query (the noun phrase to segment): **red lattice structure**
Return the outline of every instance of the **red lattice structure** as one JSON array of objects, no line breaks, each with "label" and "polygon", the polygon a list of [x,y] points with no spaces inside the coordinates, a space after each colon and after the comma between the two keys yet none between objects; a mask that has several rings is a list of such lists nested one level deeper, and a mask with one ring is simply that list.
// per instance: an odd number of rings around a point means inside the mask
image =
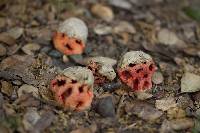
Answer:
[{"label": "red lattice structure", "polygon": [[55,97],[56,100],[59,104],[64,106],[64,108],[77,111],[81,111],[86,109],[90,107],[93,97],[93,92],[91,87],[86,84],[80,83],[76,80],[71,79],[65,76],[56,76],[51,82],[51,89],[54,93]]}]

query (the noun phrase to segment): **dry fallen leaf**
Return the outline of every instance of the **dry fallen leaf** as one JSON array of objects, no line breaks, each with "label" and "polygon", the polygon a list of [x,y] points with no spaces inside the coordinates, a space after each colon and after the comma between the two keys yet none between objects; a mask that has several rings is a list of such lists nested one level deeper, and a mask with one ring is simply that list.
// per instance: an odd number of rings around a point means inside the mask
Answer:
[{"label": "dry fallen leaf", "polygon": [[127,104],[125,109],[127,113],[132,113],[141,118],[148,121],[154,121],[163,115],[163,112],[160,111],[153,107],[154,106],[145,102],[140,101],[136,101],[132,104],[134,105]]},{"label": "dry fallen leaf", "polygon": [[1,81],[1,92],[9,96],[11,96],[13,92],[14,89],[13,88],[12,84],[6,81]]},{"label": "dry fallen leaf", "polygon": [[169,98],[164,98],[160,100],[156,100],[155,106],[157,106],[155,107],[163,111],[166,111],[173,107],[176,107],[177,105],[175,100],[174,97],[167,97]]},{"label": "dry fallen leaf", "polygon": [[0,42],[10,45],[14,45],[16,42],[16,41],[13,37],[6,33],[1,33],[0,36]]},{"label": "dry fallen leaf", "polygon": [[34,126],[33,131],[32,129],[31,133],[43,132],[47,127],[49,127],[54,120],[55,118],[55,114],[54,116],[53,112],[49,111],[45,111],[41,116],[41,117],[36,123]]},{"label": "dry fallen leaf", "polygon": [[97,125],[95,124],[93,124],[88,127],[84,127],[86,128],[82,127],[80,128],[72,131],[69,133],[95,133],[97,129]]}]

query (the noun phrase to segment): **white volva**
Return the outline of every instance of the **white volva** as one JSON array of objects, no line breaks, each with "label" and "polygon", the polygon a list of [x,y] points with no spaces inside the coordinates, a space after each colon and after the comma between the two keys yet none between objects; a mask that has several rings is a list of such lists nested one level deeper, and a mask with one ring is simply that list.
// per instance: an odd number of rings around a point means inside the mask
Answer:
[{"label": "white volva", "polygon": [[59,25],[58,30],[58,32],[64,33],[68,35],[69,37],[73,37],[81,40],[85,43],[86,43],[88,35],[88,29],[86,25],[82,20],[78,18],[72,17],[73,18],[69,18],[67,19]]},{"label": "white volva", "polygon": [[137,64],[147,62],[152,61],[152,57],[148,54],[147,54],[142,51],[131,51],[129,52],[128,52],[122,56],[121,60],[119,62],[118,66],[119,68],[123,68],[132,63],[133,64]]},{"label": "white volva", "polygon": [[93,87],[94,79],[92,71],[84,67],[76,66],[72,67],[69,67],[65,69],[64,69],[62,73],[67,77],[72,78],[70,79],[76,80],[81,83],[89,85],[92,87]]}]

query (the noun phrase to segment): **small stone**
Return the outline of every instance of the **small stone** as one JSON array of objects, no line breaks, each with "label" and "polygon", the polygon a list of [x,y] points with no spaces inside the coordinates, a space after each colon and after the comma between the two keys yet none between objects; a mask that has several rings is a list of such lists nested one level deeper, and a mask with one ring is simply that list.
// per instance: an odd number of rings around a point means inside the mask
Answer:
[{"label": "small stone", "polygon": [[11,82],[15,85],[19,85],[18,86],[22,85],[22,82],[19,80],[15,80]]},{"label": "small stone", "polygon": [[0,42],[4,43],[11,46],[12,44],[13,46],[16,42],[16,39],[15,39],[7,33],[1,33],[0,36]]},{"label": "small stone", "polygon": [[20,27],[15,27],[13,28],[8,31],[6,32],[15,39],[17,39],[24,33],[24,29]]},{"label": "small stone", "polygon": [[127,113],[132,113],[145,120],[150,121],[154,121],[163,115],[163,112],[158,110],[159,109],[154,108],[151,104],[140,101],[135,101],[132,105],[128,104],[126,105],[125,109]]},{"label": "small stone", "polygon": [[112,28],[109,26],[104,25],[100,24],[94,27],[94,32],[98,35],[106,35],[112,33]]},{"label": "small stone", "polygon": [[142,92],[135,92],[135,94],[137,98],[137,99],[141,100],[145,100],[151,98],[153,95],[151,93],[140,91]]},{"label": "small stone", "polygon": [[123,9],[130,10],[132,7],[131,3],[126,0],[109,0],[108,2],[112,5],[116,7],[122,8]]},{"label": "small stone", "polygon": [[192,119],[188,118],[181,118],[183,119],[178,119],[172,120],[171,119],[170,124],[172,128],[172,129],[177,130],[184,130],[190,128],[192,128],[194,125],[194,121]]},{"label": "small stone", "polygon": [[157,106],[155,107],[163,111],[167,111],[169,109],[173,107],[176,107],[177,105],[175,99],[172,97],[166,97],[168,98],[164,98],[160,100],[156,100],[155,106]]},{"label": "small stone", "polygon": [[17,94],[18,92],[18,97],[20,97],[25,93],[32,93],[34,97],[39,97],[38,88],[35,87],[31,85],[25,84],[23,85],[19,88]]},{"label": "small stone", "polygon": [[13,87],[12,84],[6,81],[1,81],[1,87],[2,85],[1,90],[1,92],[9,96],[11,96],[13,91]]},{"label": "small stone", "polygon": [[132,34],[136,33],[136,30],[134,26],[133,28],[133,25],[126,21],[120,21],[118,25],[113,28],[113,32],[115,33],[119,33],[117,34],[124,32],[131,33]]},{"label": "small stone", "polygon": [[53,121],[54,121],[55,117],[54,113],[50,111],[45,111],[41,116],[41,117],[36,123],[31,131],[37,133],[44,132],[44,130],[50,126]]},{"label": "small stone", "polygon": [[40,49],[40,45],[38,44],[32,43],[28,43],[30,44],[26,44],[26,45],[22,47],[23,52],[27,54],[28,55],[34,55],[34,52],[39,50]]},{"label": "small stone", "polygon": [[3,28],[6,24],[6,18],[4,17],[0,17],[0,28]]},{"label": "small stone", "polygon": [[40,115],[38,113],[36,108],[29,108],[24,115],[23,118],[22,122],[23,122],[24,127],[26,130],[30,130],[34,128],[33,127],[40,118]]},{"label": "small stone", "polygon": [[181,91],[182,93],[187,92],[196,92],[200,90],[200,76],[196,75],[192,73],[187,72],[182,76],[181,83]]},{"label": "small stone", "polygon": [[59,51],[55,50],[51,50],[48,54],[50,55],[48,56],[51,56],[55,58],[59,58],[63,56],[62,55]]},{"label": "small stone", "polygon": [[98,99],[97,100],[96,110],[101,116],[106,117],[115,117],[115,107],[113,101],[112,96],[104,96]]},{"label": "small stone", "polygon": [[184,42],[178,38],[178,36],[173,32],[167,29],[161,29],[158,33],[158,37],[157,35],[158,39],[158,42],[162,44],[172,46],[176,46],[182,48],[186,47],[185,46]]},{"label": "small stone", "polygon": [[2,56],[6,55],[7,50],[1,43],[0,45],[0,56]]},{"label": "small stone", "polygon": [[93,14],[108,22],[111,22],[113,20],[114,16],[114,14],[111,8],[110,7],[99,4],[94,4],[96,5],[93,5],[91,10]]},{"label": "small stone", "polygon": [[2,93],[0,93],[0,108],[2,108],[4,101],[4,99]]},{"label": "small stone", "polygon": [[163,82],[164,78],[161,72],[155,72],[152,77],[152,82],[155,84],[161,84]]},{"label": "small stone", "polygon": [[16,53],[21,47],[21,45],[15,44],[11,46],[7,49],[7,55],[12,55]]},{"label": "small stone", "polygon": [[63,62],[65,63],[69,62],[69,59],[67,55],[63,55]]},{"label": "small stone", "polygon": [[69,133],[95,133],[97,130],[97,125],[95,124],[93,124],[88,127],[82,127],[78,129],[72,131]]},{"label": "small stone", "polygon": [[43,53],[48,53],[51,49],[51,47],[47,46],[44,47],[40,49],[42,50],[39,50]]},{"label": "small stone", "polygon": [[175,118],[176,119],[183,118],[187,115],[186,114],[185,110],[182,109],[178,107],[173,107],[175,108],[169,108],[171,109],[167,110],[167,117],[170,119],[174,119]]}]

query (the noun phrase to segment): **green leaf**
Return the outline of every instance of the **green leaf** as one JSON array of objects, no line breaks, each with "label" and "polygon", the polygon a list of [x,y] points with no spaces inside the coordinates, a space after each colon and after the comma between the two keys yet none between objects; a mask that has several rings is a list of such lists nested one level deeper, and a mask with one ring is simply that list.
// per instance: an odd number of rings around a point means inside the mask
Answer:
[{"label": "green leaf", "polygon": [[187,16],[188,16],[197,21],[200,21],[200,8],[188,7],[184,8],[183,10]]},{"label": "green leaf", "polygon": [[192,130],[192,133],[199,133],[200,131],[200,121],[199,120],[195,120],[195,124]]},{"label": "green leaf", "polygon": [[0,121],[0,123],[7,127],[12,128],[10,129],[16,130],[19,126],[21,122],[21,120],[19,116],[9,116],[7,117],[3,120]]}]

